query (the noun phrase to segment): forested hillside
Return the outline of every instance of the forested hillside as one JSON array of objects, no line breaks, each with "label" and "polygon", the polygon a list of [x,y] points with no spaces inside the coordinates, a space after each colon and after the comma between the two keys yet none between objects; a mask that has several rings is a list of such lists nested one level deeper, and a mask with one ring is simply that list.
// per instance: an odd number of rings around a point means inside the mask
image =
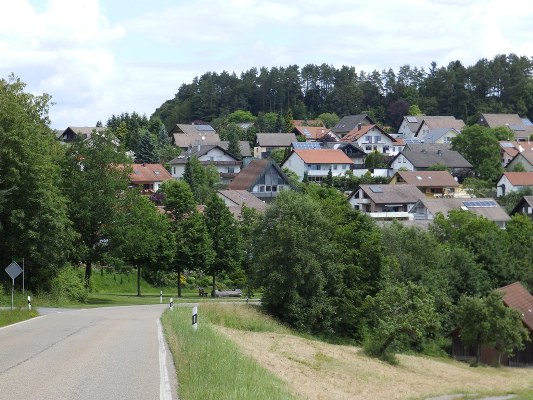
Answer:
[{"label": "forested hillside", "polygon": [[478,114],[483,112],[500,113],[513,113],[533,118],[533,56],[496,55],[492,60],[481,59],[471,66],[465,66],[459,61],[450,62],[447,66],[438,66],[434,61],[428,68],[405,65],[395,71],[391,69],[369,72],[359,71],[353,66],[335,67],[326,63],[319,65],[309,64],[304,66],[292,65],[285,67],[253,68],[240,74],[225,72],[208,72],[179,87],[176,96],[160,106],[153,115],[161,118],[167,129],[178,123],[189,123],[196,119],[211,121],[238,110],[246,110],[255,115],[270,112],[285,114],[290,108],[295,119],[314,118],[322,113],[335,113],[340,116],[363,113],[368,113],[381,124],[396,129],[410,105],[417,105],[425,115],[452,115],[468,123],[473,122]]}]

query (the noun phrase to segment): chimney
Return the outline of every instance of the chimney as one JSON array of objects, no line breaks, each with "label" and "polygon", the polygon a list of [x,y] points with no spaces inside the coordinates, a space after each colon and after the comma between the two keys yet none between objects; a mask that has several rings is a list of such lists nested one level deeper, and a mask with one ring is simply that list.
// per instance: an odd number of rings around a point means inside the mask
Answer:
[{"label": "chimney", "polygon": [[362,127],[362,124],[360,123],[358,123],[358,131],[360,131]]}]

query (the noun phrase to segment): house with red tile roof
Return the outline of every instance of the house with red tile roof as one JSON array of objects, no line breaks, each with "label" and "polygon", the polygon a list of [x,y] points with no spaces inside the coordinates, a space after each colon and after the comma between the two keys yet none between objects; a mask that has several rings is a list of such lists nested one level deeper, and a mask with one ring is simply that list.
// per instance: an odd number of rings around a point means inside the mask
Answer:
[{"label": "house with red tile roof", "polygon": [[162,183],[168,180],[173,179],[170,173],[166,170],[162,164],[150,164],[144,163],[142,164],[132,164],[127,166],[132,168],[132,172],[129,176],[131,185],[135,187],[142,187],[144,193],[156,193]]},{"label": "house with red tile roof", "polygon": [[504,172],[500,178],[497,183],[497,197],[503,196],[512,192],[518,191],[524,189],[529,188],[533,189],[533,172]]},{"label": "house with red tile roof", "polygon": [[301,181],[306,173],[309,182],[322,182],[324,178],[328,176],[330,169],[333,176],[340,176],[354,167],[354,163],[343,151],[335,149],[294,149],[281,165],[282,168],[287,168],[296,173]]},{"label": "house with red tile roof", "polygon": [[[513,367],[533,367],[533,344],[531,340],[533,336],[533,297],[523,285],[519,282],[515,282],[495,290],[501,294],[503,303],[508,307],[517,311],[521,314],[524,327],[530,332],[530,339],[525,344],[525,348],[521,350],[515,350],[512,357],[501,356],[501,365]],[[453,340],[452,351],[454,358],[467,361],[475,360],[476,352],[475,347],[466,347],[461,341],[459,335],[455,334],[452,337]],[[482,363],[495,366],[498,362],[498,352],[492,347],[482,343],[480,351],[480,359]]]},{"label": "house with red tile roof", "polygon": [[294,131],[293,131],[297,137],[301,137],[305,138],[305,141],[320,141],[327,140],[334,141],[338,140],[336,136],[332,133],[330,129],[324,127],[308,126],[295,126]]}]

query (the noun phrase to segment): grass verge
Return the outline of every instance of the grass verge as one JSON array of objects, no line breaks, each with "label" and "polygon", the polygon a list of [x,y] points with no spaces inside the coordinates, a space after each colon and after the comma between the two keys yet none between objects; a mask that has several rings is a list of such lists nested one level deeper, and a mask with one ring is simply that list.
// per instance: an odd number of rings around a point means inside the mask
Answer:
[{"label": "grass verge", "polygon": [[174,357],[176,369],[179,379],[179,397],[183,400],[227,399],[236,400],[257,400],[296,399],[280,379],[266,370],[258,363],[244,354],[233,342],[217,332],[214,323],[237,328],[258,331],[286,331],[282,327],[260,315],[253,305],[244,305],[200,304],[198,308],[199,320],[199,328],[197,332],[193,331],[191,325],[191,307],[178,307],[163,314],[162,321],[168,343]]},{"label": "grass verge", "polygon": [[6,326],[12,324],[19,322],[38,316],[38,313],[34,310],[31,311],[17,308],[12,310],[0,310],[0,327]]}]

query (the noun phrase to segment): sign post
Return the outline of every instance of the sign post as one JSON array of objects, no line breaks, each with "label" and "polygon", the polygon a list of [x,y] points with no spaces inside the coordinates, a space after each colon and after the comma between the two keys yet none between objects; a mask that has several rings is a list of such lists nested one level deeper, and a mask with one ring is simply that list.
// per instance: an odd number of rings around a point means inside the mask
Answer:
[{"label": "sign post", "polygon": [[23,270],[14,260],[12,263],[8,265],[5,269],[6,273],[12,278],[12,282],[11,301],[11,310],[13,310],[14,296],[14,281],[16,277],[20,275],[23,271]]},{"label": "sign post", "polygon": [[192,311],[192,327],[194,331],[197,331],[198,327],[198,321],[197,310],[197,306],[193,306]]}]

